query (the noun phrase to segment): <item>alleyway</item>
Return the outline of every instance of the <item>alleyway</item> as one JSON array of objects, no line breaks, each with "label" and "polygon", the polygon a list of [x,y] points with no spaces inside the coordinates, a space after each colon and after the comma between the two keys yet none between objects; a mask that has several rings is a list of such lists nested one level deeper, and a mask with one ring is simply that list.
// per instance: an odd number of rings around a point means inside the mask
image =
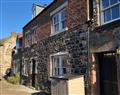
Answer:
[{"label": "alleyway", "polygon": [[43,95],[45,94],[40,94],[38,91],[34,90],[33,90],[22,85],[13,85],[9,83],[4,80],[3,80],[1,81],[0,82],[0,95]]}]

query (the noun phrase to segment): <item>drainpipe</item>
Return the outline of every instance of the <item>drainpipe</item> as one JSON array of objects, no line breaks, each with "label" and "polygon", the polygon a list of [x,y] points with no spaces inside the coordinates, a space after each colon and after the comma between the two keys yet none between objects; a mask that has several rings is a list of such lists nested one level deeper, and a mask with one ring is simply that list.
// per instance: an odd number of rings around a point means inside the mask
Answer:
[{"label": "drainpipe", "polygon": [[90,55],[90,30],[93,23],[93,0],[87,0],[87,22],[86,22],[88,30],[87,31],[87,40],[88,44],[87,42],[88,47],[87,45],[88,52],[87,57],[88,55],[88,60],[86,72],[85,77],[85,95],[91,95],[91,68]]},{"label": "drainpipe", "polygon": [[90,29],[92,25],[93,21],[93,19],[89,20],[85,23],[89,26],[86,27],[88,27],[87,34],[87,39],[88,45],[87,43],[88,47],[87,45],[88,52],[87,57],[88,55],[88,60],[86,73],[85,78],[86,78],[85,81],[86,81],[85,84],[86,92],[85,90],[85,95],[91,95],[91,68],[90,55]]}]

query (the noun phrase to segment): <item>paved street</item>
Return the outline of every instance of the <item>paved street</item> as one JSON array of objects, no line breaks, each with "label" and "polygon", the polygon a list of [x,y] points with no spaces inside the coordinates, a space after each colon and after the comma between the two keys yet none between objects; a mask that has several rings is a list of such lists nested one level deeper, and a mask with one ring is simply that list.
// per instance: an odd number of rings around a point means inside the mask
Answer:
[{"label": "paved street", "polygon": [[[4,80],[0,81],[0,95],[36,95],[38,94],[34,94],[37,93],[38,91],[28,88],[22,85],[13,85],[9,83]],[[42,94],[40,94],[37,95],[41,95]]]}]

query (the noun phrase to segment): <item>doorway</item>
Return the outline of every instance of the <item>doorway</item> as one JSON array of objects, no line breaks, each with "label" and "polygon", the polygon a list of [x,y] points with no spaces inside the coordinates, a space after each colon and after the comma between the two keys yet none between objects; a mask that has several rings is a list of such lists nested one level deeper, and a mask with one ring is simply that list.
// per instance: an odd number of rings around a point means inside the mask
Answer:
[{"label": "doorway", "polygon": [[113,52],[111,53],[98,53],[97,56],[98,56],[99,70],[100,80],[99,78],[100,82],[100,95],[118,95],[118,91],[117,80],[117,64],[115,56],[115,53]]},{"label": "doorway", "polygon": [[36,62],[33,58],[32,60],[32,86],[35,87],[36,82],[34,81],[36,81],[35,77],[36,77],[35,73],[36,63]]}]

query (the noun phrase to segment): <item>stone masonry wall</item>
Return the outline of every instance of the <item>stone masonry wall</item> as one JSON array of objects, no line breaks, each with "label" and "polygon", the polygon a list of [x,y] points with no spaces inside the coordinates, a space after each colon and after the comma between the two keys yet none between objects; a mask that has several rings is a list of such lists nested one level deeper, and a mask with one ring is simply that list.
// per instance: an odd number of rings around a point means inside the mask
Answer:
[{"label": "stone masonry wall", "polygon": [[16,46],[16,38],[15,33],[13,33],[14,35],[9,36],[11,37],[5,38],[6,40],[2,42],[3,46],[0,46],[0,52],[1,50],[0,54],[1,52],[0,57],[0,72],[1,70],[0,74],[4,76],[6,72],[7,69],[11,67],[12,56],[11,58],[11,56],[13,48]]}]

